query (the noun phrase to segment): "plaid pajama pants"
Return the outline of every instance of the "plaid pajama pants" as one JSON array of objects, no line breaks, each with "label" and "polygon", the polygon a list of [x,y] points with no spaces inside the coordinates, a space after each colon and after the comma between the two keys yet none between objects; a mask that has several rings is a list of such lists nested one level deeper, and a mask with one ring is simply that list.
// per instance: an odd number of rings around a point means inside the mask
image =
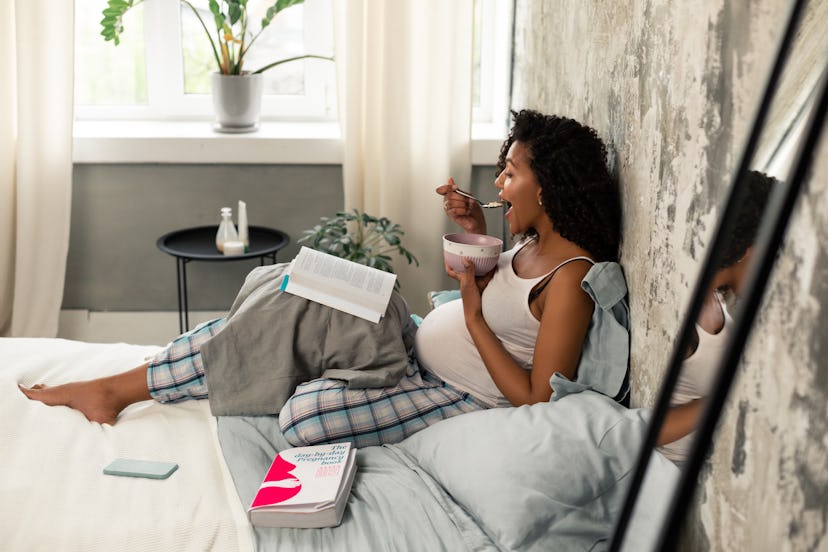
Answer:
[{"label": "plaid pajama pants", "polygon": [[416,360],[412,359],[407,373],[396,386],[383,388],[349,389],[346,382],[329,379],[318,379],[299,385],[291,398],[286,402],[279,415],[280,426],[287,440],[295,447],[322,443],[350,441],[358,448],[375,445],[398,443],[406,437],[439,421],[464,413],[487,408],[485,404],[466,393],[453,388],[435,376],[417,366]]},{"label": "plaid pajama pants", "polygon": [[[467,393],[457,390],[418,366],[416,359],[411,357],[407,372],[396,386],[383,388],[349,389],[344,381],[328,379],[316,379],[298,386],[279,414],[280,426],[287,440],[295,447],[328,442],[352,441],[356,447],[397,443],[406,437],[439,421],[464,413],[483,409],[488,407]],[[226,324],[226,319],[220,318],[203,323],[175,339],[148,363],[147,382],[150,394],[157,402],[170,403],[186,400],[208,398],[208,393],[200,351],[201,345],[216,334]]]},{"label": "plaid pajama pants", "polygon": [[147,383],[150,394],[157,402],[168,403],[192,399],[207,399],[208,393],[200,351],[201,345],[216,334],[226,323],[226,318],[218,318],[204,323],[181,335],[171,342],[149,362],[147,373]]}]

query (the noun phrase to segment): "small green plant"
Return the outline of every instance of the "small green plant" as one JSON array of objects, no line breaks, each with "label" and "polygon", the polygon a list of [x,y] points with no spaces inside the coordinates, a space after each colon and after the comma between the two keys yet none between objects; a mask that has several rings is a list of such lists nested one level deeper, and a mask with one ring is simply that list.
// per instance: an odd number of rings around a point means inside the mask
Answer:
[{"label": "small green plant", "polygon": [[[245,73],[243,67],[244,57],[256,40],[279,12],[292,6],[302,4],[305,0],[277,0],[267,9],[266,14],[262,19],[259,31],[254,35],[248,31],[248,0],[209,0],[209,7],[215,27],[215,39],[197,8],[189,0],[179,0],[192,10],[203,28],[212,49],[219,72],[228,75],[239,75]],[[102,29],[101,34],[106,41],[113,41],[117,46],[124,30],[123,23],[124,14],[145,0],[108,0],[108,6],[103,10]],[[312,58],[331,60],[331,57],[307,54],[279,60],[253,71],[256,75],[278,65],[299,59]]]},{"label": "small green plant", "polygon": [[309,230],[305,230],[297,243],[306,243],[314,249],[388,272],[394,273],[391,253],[397,253],[411,263],[419,267],[419,262],[413,254],[402,245],[401,238],[404,234],[402,228],[385,217],[378,218],[354,209],[353,212],[337,212],[335,217],[321,217],[321,222]]}]

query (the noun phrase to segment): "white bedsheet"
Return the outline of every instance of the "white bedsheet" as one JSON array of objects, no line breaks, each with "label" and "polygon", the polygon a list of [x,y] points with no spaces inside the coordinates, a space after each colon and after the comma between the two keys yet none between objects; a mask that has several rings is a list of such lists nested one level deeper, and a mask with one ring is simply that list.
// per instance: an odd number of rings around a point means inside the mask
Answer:
[{"label": "white bedsheet", "polygon": [[[17,388],[17,382],[27,385],[38,383],[55,384],[113,374],[138,365],[158,347],[117,344],[92,344],[56,339],[29,339],[1,338],[0,345],[0,547],[4,550],[123,550],[160,551],[191,550],[251,551],[254,547],[251,531],[217,441],[215,417],[211,416],[207,401],[190,401],[173,405],[160,405],[148,400],[127,408],[114,426],[89,423],[81,413],[65,407],[49,407],[26,398]],[[116,457],[177,461],[179,469],[166,481],[102,475],[102,468]]]}]

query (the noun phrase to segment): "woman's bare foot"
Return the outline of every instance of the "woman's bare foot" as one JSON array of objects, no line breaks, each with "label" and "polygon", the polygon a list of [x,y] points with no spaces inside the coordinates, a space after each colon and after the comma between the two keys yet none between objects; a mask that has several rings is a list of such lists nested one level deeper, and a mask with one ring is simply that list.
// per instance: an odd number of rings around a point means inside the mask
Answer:
[{"label": "woman's bare foot", "polygon": [[114,424],[120,412],[127,406],[135,402],[151,399],[146,382],[146,364],[119,375],[85,381],[69,383],[52,387],[38,384],[29,388],[19,385],[20,391],[30,399],[39,401],[50,406],[64,405],[79,411],[91,422]]}]

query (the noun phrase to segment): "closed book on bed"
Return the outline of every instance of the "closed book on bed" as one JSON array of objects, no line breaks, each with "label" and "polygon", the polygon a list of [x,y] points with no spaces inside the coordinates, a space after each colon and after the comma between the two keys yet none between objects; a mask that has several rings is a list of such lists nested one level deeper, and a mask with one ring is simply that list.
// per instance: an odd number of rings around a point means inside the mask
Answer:
[{"label": "closed book on bed", "polygon": [[280,452],[274,459],[248,510],[249,520],[255,526],[310,528],[335,526],[340,524],[356,471],[355,451],[349,443],[290,448]]}]

